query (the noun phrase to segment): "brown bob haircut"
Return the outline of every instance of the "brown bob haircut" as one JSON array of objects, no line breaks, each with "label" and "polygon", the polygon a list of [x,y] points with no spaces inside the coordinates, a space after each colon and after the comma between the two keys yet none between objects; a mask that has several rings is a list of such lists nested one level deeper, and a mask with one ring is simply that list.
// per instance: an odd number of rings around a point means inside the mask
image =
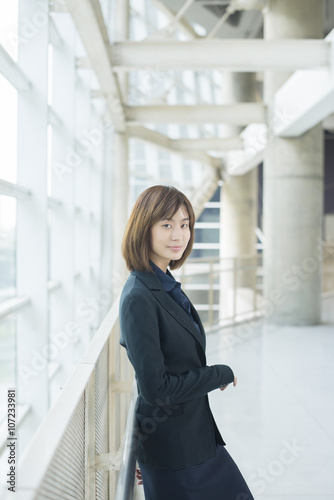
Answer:
[{"label": "brown bob haircut", "polygon": [[124,233],[122,244],[122,253],[126,263],[127,267],[130,271],[135,270],[153,272],[149,262],[149,258],[151,249],[151,229],[153,225],[159,221],[172,218],[180,207],[184,207],[188,214],[189,218],[190,239],[186,248],[182,256],[179,260],[171,260],[168,266],[172,269],[179,268],[190,254],[193,246],[195,217],[191,203],[185,195],[174,187],[170,186],[157,185],[149,188],[142,192],[135,203]]}]

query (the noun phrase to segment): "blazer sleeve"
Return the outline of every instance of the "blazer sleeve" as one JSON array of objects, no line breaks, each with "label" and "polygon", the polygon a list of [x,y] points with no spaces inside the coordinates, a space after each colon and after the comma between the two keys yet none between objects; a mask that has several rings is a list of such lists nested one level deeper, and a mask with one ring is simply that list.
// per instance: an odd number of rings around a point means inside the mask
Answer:
[{"label": "blazer sleeve", "polygon": [[184,403],[204,396],[209,392],[234,381],[234,374],[230,367],[223,365],[204,366],[179,374],[172,374],[167,371],[164,362],[164,358],[160,345],[157,313],[151,297],[144,294],[130,294],[124,298],[120,308],[120,322],[122,337],[121,343],[126,347],[128,357],[135,370],[141,393],[146,402],[152,405],[168,405]]}]

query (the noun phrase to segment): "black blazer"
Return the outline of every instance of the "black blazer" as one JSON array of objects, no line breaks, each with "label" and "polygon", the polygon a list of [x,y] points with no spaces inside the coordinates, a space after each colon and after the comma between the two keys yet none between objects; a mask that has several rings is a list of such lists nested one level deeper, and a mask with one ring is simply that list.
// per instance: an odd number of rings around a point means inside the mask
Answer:
[{"label": "black blazer", "polygon": [[193,317],[200,327],[200,334],[193,321],[183,308],[164,290],[160,281],[154,273],[132,271],[122,291],[120,302],[120,311],[121,343],[127,350],[127,354],[136,374],[138,389],[138,397],[136,405],[136,416],[138,427],[138,447],[137,456],[138,462],[160,469],[180,469],[203,462],[216,455],[216,443],[225,444],[214,421],[209,405],[207,393],[223,385],[233,382],[234,375],[231,369],[225,365],[207,366],[205,352],[205,332],[197,312],[191,303],[191,309]]}]

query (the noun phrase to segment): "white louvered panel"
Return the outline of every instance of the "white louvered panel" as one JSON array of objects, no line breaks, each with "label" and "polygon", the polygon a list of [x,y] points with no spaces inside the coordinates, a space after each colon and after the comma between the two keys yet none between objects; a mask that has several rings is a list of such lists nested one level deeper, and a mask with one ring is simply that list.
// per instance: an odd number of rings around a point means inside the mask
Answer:
[{"label": "white louvered panel", "polygon": [[86,460],[85,455],[85,402],[83,393],[63,438],[60,442],[56,453],[50,465],[37,494],[36,500],[84,500],[85,496],[85,464]]},{"label": "white louvered panel", "polygon": [[[109,418],[108,409],[108,393],[109,389],[108,378],[108,342],[100,354],[95,371],[95,421],[96,443],[95,449],[97,454],[107,453],[109,452],[108,445],[109,440],[108,431],[108,422]],[[96,500],[109,500],[109,471],[96,471]]]}]

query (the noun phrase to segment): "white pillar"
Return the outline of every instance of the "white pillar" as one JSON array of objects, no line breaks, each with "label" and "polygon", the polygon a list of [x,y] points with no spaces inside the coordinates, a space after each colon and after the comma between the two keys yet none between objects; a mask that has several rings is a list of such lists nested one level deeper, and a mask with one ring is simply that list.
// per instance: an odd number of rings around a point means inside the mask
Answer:
[{"label": "white pillar", "polygon": [[[255,230],[257,226],[258,182],[258,169],[256,168],[241,176],[231,176],[228,182],[222,186],[221,227],[221,257],[230,256],[255,255],[255,247],[256,241]],[[237,286],[244,287],[252,287],[254,284],[254,272],[244,271],[237,274]],[[242,265],[243,261],[240,260],[238,264]],[[249,264],[248,260],[245,264]]]},{"label": "white pillar", "polygon": [[[121,243],[129,212],[129,178],[128,157],[129,141],[127,133],[114,133],[114,152],[113,179],[113,189],[112,193],[113,207],[112,230],[113,253],[112,266],[112,278],[114,297],[119,291],[119,285],[124,281],[126,274],[126,269],[124,260],[121,254]],[[117,0],[116,7],[116,16],[115,37],[116,41],[123,41],[128,39],[129,31],[129,0]],[[121,91],[123,99],[126,103],[128,92],[128,75],[123,75],[119,81]]]},{"label": "white pillar", "polygon": [[32,193],[30,197],[18,199],[17,212],[17,295],[30,297],[30,305],[17,315],[17,362],[18,372],[17,381],[18,403],[31,406],[31,410],[19,430],[19,450],[23,450],[47,412],[49,404],[48,365],[49,330],[48,325],[48,227],[47,218],[48,212],[47,189],[47,133],[48,115],[47,92],[48,42],[48,0],[33,0],[29,2],[20,1],[19,14],[19,36],[26,40],[27,20],[33,20],[37,12],[42,14],[39,20],[41,24],[27,42],[19,45],[19,56],[18,63],[31,83],[29,89],[19,92],[18,101],[18,184],[30,189]]},{"label": "white pillar", "polygon": [[[255,255],[255,230],[257,226],[258,167],[241,176],[230,176],[226,178],[221,189],[221,215],[220,254],[221,258],[234,257],[223,262],[223,267],[228,269],[253,263],[251,260],[243,261],[237,257],[244,255]],[[251,310],[253,302],[253,296],[251,290],[255,283],[255,269],[246,271],[230,272],[224,271],[221,276],[221,316],[232,315],[233,311],[233,288],[237,287],[237,312],[241,312],[245,310]],[[223,72],[223,103],[246,102],[256,102],[256,88],[255,73],[233,73]],[[228,136],[238,136],[242,129],[238,127],[224,126],[224,133]],[[241,298],[241,288],[245,289]]]},{"label": "white pillar", "polygon": [[101,249],[102,261],[101,288],[110,291],[111,297],[110,304],[101,309],[100,319],[102,320],[111,305],[114,287],[117,287],[117,283],[113,283],[112,279],[113,245],[113,238],[111,229],[113,224],[113,172],[115,159],[113,146],[114,144],[114,136],[112,123],[110,121],[105,123],[101,120],[101,127],[104,132],[103,153],[104,161],[102,183],[102,198],[101,202],[102,215],[101,228],[102,234]]},{"label": "white pillar", "polygon": [[[273,307],[269,308],[268,321],[275,323],[303,325],[319,323],[321,311],[321,267],[320,247],[323,210],[323,134],[321,123],[300,137],[291,139],[271,137],[265,156],[264,169],[264,205],[263,210],[265,245],[264,252],[264,297]],[[267,40],[281,38],[323,38],[322,22],[322,2],[315,0],[271,0],[265,12],[264,33]],[[285,73],[270,72],[265,75],[265,100],[269,108],[269,126],[277,118],[272,115],[273,96],[289,75]]]},{"label": "white pillar", "polygon": [[114,133],[114,155],[113,178],[113,206],[112,229],[113,251],[112,274],[112,280],[115,294],[119,290],[117,284],[123,282],[126,272],[125,264],[121,252],[121,243],[124,231],[128,218],[129,181],[128,158],[128,144],[129,142],[127,134]]},{"label": "white pillar", "polygon": [[[74,298],[74,222],[75,218],[74,195],[74,172],[66,164],[66,157],[70,147],[73,151],[75,146],[74,135],[74,101],[75,79],[76,75],[74,46],[75,38],[75,30],[70,18],[59,13],[60,18],[56,18],[58,32],[62,38],[62,43],[53,46],[52,67],[52,108],[62,123],[52,127],[52,144],[51,195],[62,203],[53,208],[50,219],[50,279],[61,284],[59,288],[49,292],[50,315],[49,322],[49,327],[51,335],[50,344],[50,361],[58,365],[58,369],[50,383],[50,400],[52,404],[69,375],[73,365],[73,344],[75,337],[73,326]],[[66,93],[63,85],[66,80]]]},{"label": "white pillar", "polygon": [[92,160],[94,156],[95,150],[86,135],[91,129],[91,110],[89,105],[91,96],[90,82],[86,73],[77,74],[75,92],[76,101],[75,128],[75,138],[76,143],[74,155],[77,165],[73,172],[74,180],[75,226],[74,258],[75,268],[74,319],[80,333],[76,340],[75,347],[75,363],[79,360],[90,340],[93,333],[92,322],[93,316],[96,317],[90,302],[92,298],[96,298],[96,290],[92,287],[91,270],[92,255],[91,248],[91,217],[92,195]]}]

